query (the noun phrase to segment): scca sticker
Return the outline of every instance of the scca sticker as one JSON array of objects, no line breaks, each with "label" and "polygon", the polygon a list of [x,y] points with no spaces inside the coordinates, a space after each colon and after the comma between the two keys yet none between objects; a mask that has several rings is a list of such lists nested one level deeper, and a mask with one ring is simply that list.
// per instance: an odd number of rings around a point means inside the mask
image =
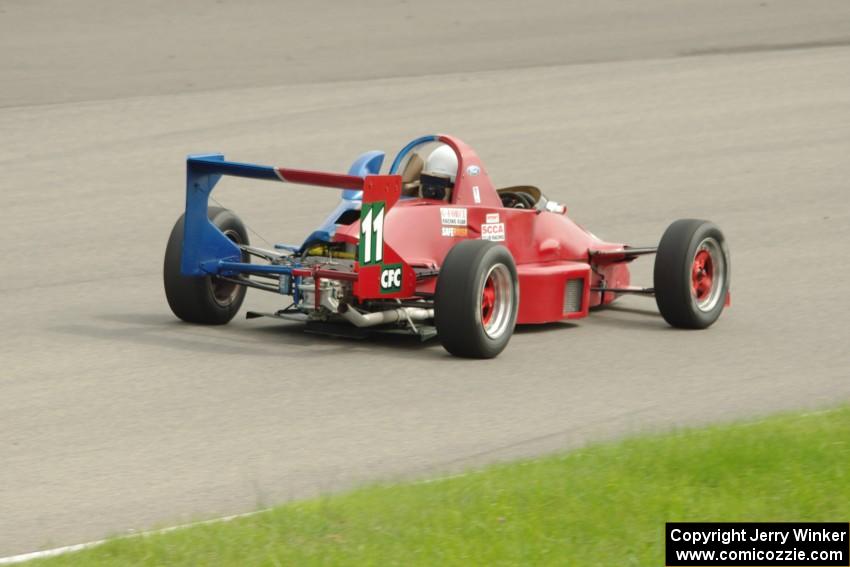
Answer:
[{"label": "scca sticker", "polygon": [[505,227],[504,223],[494,223],[490,224],[486,223],[481,225],[481,240],[500,241],[505,241]]},{"label": "scca sticker", "polygon": [[476,165],[471,165],[466,168],[466,173],[470,176],[475,176],[479,175],[480,171],[480,167]]},{"label": "scca sticker", "polygon": [[391,265],[386,265],[381,267],[380,284],[381,293],[394,293],[400,291],[402,287],[402,264],[393,264]]}]

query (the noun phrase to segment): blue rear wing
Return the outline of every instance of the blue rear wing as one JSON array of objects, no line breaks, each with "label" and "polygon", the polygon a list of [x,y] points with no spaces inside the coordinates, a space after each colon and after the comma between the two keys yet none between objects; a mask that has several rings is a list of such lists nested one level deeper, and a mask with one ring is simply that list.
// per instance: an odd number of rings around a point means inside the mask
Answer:
[{"label": "blue rear wing", "polygon": [[[372,151],[361,155],[354,163],[347,174],[328,173],[226,161],[223,154],[190,155],[187,160],[186,200],[181,266],[181,274],[188,276],[201,276],[218,273],[222,262],[241,262],[242,250],[209,221],[207,214],[209,196],[222,176],[230,176],[343,189],[341,208],[352,208],[361,197],[365,176],[379,173],[384,156],[383,152]],[[323,227],[333,220],[329,217]]]}]

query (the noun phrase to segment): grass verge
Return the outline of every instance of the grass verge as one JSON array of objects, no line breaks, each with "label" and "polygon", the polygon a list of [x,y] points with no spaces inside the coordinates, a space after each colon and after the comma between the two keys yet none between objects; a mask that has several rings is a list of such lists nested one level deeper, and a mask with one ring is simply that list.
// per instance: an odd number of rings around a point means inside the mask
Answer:
[{"label": "grass verge", "polygon": [[663,565],[663,533],[665,521],[847,521],[850,517],[850,407],[822,413],[779,416],[754,423],[707,428],[595,446],[564,455],[488,468],[463,476],[426,483],[370,487],[345,494],[290,504],[258,515],[225,523],[209,524],[154,536],[113,540],[96,548],[31,564],[56,566],[63,565],[377,565]]}]

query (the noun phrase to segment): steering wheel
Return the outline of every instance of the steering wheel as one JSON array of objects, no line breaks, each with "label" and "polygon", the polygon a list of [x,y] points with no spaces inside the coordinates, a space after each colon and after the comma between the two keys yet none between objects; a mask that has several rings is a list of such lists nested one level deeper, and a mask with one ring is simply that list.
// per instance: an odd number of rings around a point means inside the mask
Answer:
[{"label": "steering wheel", "polygon": [[533,209],[535,205],[533,197],[527,193],[523,192],[517,192],[505,191],[499,193],[500,198],[503,206],[507,208],[528,209]]}]

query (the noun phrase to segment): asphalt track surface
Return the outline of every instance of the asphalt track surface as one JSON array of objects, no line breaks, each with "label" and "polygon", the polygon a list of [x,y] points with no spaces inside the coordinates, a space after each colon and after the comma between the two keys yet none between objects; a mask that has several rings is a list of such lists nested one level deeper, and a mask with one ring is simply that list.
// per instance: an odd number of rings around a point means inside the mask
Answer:
[{"label": "asphalt track surface", "polygon": [[[265,2],[56,2],[0,0],[0,212],[4,250],[0,342],[0,556],[237,512],[378,480],[425,477],[633,433],[754,416],[786,409],[825,407],[850,400],[848,308],[850,209],[850,4],[841,1],[681,2],[496,2],[476,6],[453,2],[343,3],[333,7]],[[532,183],[569,207],[573,217],[604,238],[652,246],[672,219],[692,216],[712,219],[724,229],[733,251],[733,306],[712,329],[700,333],[669,330],[648,299],[630,298],[579,323],[520,329],[499,359],[483,362],[452,359],[436,344],[391,337],[360,342],[304,335],[296,324],[238,319],[222,328],[183,325],[170,314],[161,289],[161,261],[168,233],[182,206],[185,154],[216,150],[243,161],[341,171],[363,150],[398,148],[417,135],[440,131],[456,134],[477,148],[497,184]],[[338,198],[333,191],[227,179],[213,195],[268,241],[300,242]],[[245,308],[276,309],[277,297],[249,292]],[[650,283],[651,260],[635,263],[635,280]]]}]

